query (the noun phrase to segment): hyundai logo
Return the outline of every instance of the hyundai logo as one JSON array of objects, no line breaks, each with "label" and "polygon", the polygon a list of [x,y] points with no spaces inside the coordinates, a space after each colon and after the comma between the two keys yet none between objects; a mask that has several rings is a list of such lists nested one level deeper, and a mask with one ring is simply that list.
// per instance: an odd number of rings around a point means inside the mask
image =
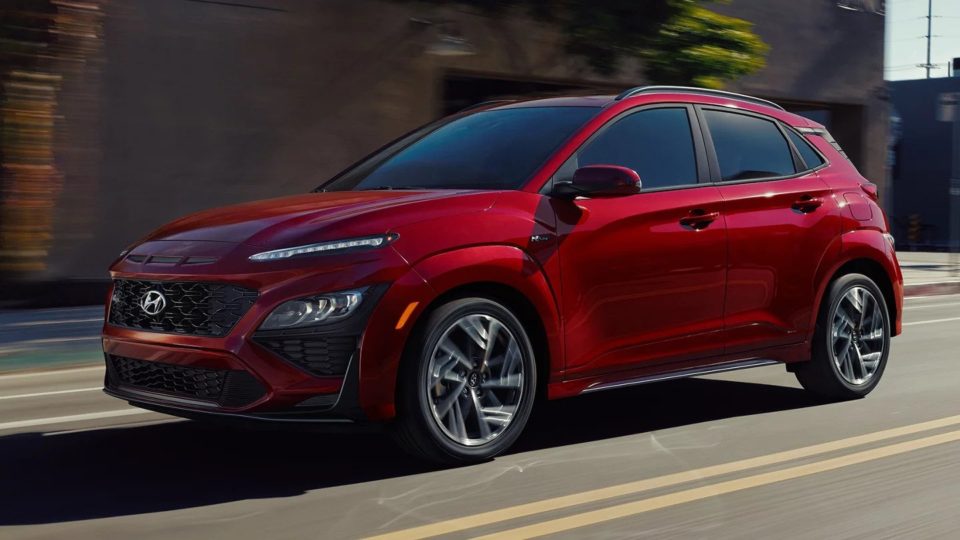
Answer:
[{"label": "hyundai logo", "polygon": [[148,315],[155,316],[161,313],[166,308],[166,298],[161,292],[154,290],[150,290],[145,293],[141,299],[140,304],[141,309]]}]

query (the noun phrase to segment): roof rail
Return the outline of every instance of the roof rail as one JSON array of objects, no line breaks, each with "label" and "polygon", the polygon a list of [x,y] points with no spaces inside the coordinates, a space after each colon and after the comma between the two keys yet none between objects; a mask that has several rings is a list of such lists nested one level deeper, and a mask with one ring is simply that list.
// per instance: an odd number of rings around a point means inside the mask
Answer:
[{"label": "roof rail", "polygon": [[617,101],[642,94],[649,93],[684,93],[722,97],[741,100],[761,105],[768,106],[781,110],[785,110],[783,107],[771,101],[751,96],[726,91],[684,86],[676,86],[657,85],[653,86],[641,86],[632,88],[625,91],[618,95],[615,99]]}]

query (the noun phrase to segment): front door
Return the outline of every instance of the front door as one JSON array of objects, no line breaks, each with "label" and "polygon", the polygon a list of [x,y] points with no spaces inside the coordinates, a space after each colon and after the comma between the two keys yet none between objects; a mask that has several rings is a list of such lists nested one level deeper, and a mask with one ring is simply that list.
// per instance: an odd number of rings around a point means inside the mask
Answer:
[{"label": "front door", "polygon": [[633,369],[657,362],[690,360],[721,354],[726,260],[726,236],[718,187],[697,182],[706,174],[696,166],[702,145],[692,108],[680,105],[642,109],[613,120],[585,144],[557,174],[560,181],[578,167],[597,164],[620,165],[636,170],[641,178],[642,192],[630,196],[552,201],[558,217],[563,314],[566,338],[565,379]]}]

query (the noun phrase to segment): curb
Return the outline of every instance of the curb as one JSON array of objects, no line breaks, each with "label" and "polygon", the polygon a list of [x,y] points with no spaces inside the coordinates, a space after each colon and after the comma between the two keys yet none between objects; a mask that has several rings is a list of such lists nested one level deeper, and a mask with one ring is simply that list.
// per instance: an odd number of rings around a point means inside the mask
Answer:
[{"label": "curb", "polygon": [[960,281],[949,281],[951,282],[928,283],[924,283],[908,285],[904,285],[904,297],[928,296],[960,294]]}]

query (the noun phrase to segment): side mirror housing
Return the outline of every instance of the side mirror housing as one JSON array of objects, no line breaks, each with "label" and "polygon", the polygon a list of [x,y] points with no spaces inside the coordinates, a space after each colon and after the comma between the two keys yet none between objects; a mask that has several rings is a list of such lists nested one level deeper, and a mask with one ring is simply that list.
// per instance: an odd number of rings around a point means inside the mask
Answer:
[{"label": "side mirror housing", "polygon": [[641,181],[637,172],[627,167],[608,165],[591,165],[577,169],[574,174],[572,182],[557,184],[552,193],[555,196],[572,198],[578,196],[604,196],[608,197],[630,195],[640,192],[641,186]]}]

